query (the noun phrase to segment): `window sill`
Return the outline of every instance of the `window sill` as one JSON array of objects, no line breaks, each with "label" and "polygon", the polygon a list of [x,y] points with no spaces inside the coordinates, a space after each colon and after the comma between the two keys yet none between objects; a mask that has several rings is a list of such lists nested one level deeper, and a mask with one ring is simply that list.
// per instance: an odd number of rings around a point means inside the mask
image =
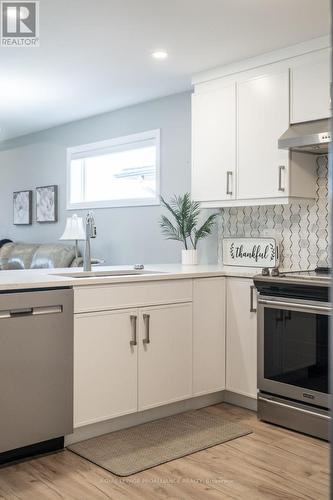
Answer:
[{"label": "window sill", "polygon": [[66,210],[79,210],[94,209],[117,208],[144,207],[149,206],[160,206],[160,201],[158,197],[153,199],[141,200],[117,200],[113,201],[93,202],[87,202],[75,203],[67,204]]}]

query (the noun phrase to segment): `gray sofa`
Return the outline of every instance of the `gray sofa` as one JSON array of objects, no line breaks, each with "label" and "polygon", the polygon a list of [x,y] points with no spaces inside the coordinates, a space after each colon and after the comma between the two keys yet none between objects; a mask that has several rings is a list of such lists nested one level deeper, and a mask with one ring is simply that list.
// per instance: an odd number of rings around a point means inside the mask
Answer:
[{"label": "gray sofa", "polygon": [[82,259],[80,256],[77,263],[75,257],[75,247],[58,243],[54,244],[43,244],[15,243],[11,242],[3,245],[0,249],[0,270],[29,269],[54,268],[59,268],[74,267],[82,265]]}]

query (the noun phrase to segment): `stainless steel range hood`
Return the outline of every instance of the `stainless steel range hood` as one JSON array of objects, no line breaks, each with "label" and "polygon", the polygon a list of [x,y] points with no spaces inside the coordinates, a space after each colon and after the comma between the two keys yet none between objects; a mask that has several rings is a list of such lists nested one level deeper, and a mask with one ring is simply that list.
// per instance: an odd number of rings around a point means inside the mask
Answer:
[{"label": "stainless steel range hood", "polygon": [[323,154],[328,153],[328,149],[331,138],[330,123],[328,119],[314,121],[290,125],[288,129],[280,138],[278,142],[278,147],[281,149],[286,149],[293,151],[305,152],[315,154]]}]

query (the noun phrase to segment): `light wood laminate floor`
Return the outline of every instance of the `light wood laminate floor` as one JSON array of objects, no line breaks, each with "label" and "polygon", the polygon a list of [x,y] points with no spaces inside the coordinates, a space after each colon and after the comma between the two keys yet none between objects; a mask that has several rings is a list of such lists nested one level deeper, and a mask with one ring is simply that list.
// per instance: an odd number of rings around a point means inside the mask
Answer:
[{"label": "light wood laminate floor", "polygon": [[64,499],[68,500],[111,499],[119,500],[196,499],[204,500],[215,499],[316,499],[329,499],[329,445],[322,441],[258,421],[255,413],[227,404],[220,404],[209,408],[212,413],[223,412],[227,417],[244,423],[254,429],[252,434],[214,447],[137,474],[127,478],[119,478],[66,450],[60,452],[4,467],[0,469],[0,498],[5,499],[43,500]]}]

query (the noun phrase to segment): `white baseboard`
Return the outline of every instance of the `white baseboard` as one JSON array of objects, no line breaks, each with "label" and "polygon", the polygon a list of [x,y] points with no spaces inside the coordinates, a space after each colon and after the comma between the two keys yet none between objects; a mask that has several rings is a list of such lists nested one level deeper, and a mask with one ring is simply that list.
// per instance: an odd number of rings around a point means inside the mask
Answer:
[{"label": "white baseboard", "polygon": [[89,425],[75,429],[74,433],[65,437],[65,446],[87,439],[130,427],[161,418],[191,410],[197,409],[220,403],[224,401],[224,390],[216,393],[197,397],[148,410],[115,418],[107,421]]}]

